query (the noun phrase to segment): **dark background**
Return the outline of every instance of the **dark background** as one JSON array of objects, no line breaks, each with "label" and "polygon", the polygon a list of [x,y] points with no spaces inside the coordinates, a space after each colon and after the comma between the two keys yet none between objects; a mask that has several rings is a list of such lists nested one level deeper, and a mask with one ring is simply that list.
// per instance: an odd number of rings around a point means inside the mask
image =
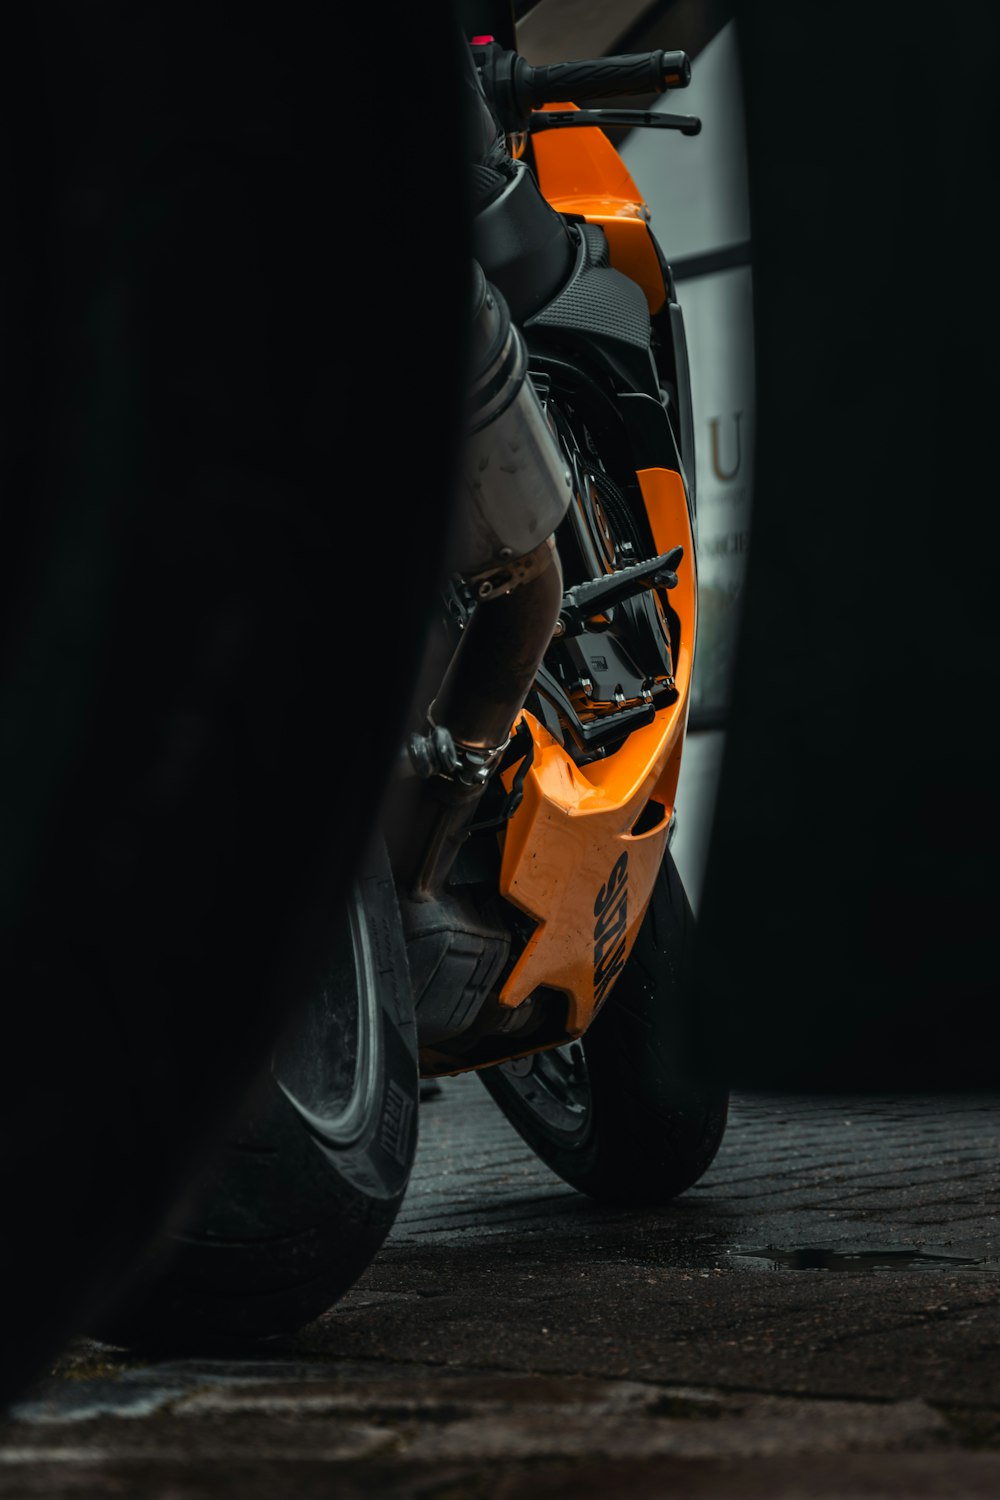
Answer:
[{"label": "dark background", "polygon": [[998,305],[990,197],[995,176],[1000,28],[994,8],[965,0],[936,14],[904,5],[814,8],[769,0],[734,4],[744,70],[753,244],[758,435],[751,550],[725,757],[701,910],[702,975],[707,1004],[716,1007],[736,1083],[798,1087],[971,1087],[1000,1083],[991,1025],[997,997],[996,496]]}]

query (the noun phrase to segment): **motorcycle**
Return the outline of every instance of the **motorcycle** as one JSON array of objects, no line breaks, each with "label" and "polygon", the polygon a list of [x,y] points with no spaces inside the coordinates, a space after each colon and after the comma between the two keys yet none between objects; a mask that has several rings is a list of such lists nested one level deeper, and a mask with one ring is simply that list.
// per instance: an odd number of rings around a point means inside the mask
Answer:
[{"label": "motorcycle", "polygon": [[691,78],[686,54],[662,51],[536,67],[490,37],[473,37],[463,51],[473,146],[468,417],[449,552],[399,764],[345,910],[336,914],[325,981],[290,1021],[226,1143],[96,1334],[117,1343],[245,1343],[289,1333],[329,1309],[378,1254],[403,1201],[417,1145],[420,1081],[473,1072],[536,1155],[579,1192],[619,1205],[664,1205],[695,1184],[713,1161],[726,1129],[728,1091],[713,1062],[710,1018],[699,1014],[693,974],[694,915],[671,853],[695,659],[698,611],[694,429],[682,308],[647,207],[607,130],[613,126],[699,132],[697,118],[658,111],[587,106],[587,100],[684,88]]}]

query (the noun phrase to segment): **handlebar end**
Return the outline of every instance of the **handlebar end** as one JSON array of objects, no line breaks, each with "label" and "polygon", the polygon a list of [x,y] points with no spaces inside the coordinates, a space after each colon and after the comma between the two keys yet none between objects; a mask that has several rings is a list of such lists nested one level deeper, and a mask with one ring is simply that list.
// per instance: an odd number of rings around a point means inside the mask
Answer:
[{"label": "handlebar end", "polygon": [[692,75],[690,56],[685,51],[662,51],[660,57],[660,64],[664,89],[685,88],[690,84]]}]

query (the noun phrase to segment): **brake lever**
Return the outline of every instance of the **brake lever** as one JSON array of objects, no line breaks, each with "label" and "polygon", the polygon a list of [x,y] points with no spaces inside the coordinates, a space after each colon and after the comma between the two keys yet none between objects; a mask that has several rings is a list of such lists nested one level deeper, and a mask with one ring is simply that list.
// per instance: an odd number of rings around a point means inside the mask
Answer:
[{"label": "brake lever", "polygon": [[699,135],[703,124],[699,117],[665,113],[653,110],[633,110],[625,108],[609,108],[587,109],[580,108],[571,110],[552,110],[530,111],[527,128],[533,133],[548,129],[585,126],[675,129],[688,136]]}]

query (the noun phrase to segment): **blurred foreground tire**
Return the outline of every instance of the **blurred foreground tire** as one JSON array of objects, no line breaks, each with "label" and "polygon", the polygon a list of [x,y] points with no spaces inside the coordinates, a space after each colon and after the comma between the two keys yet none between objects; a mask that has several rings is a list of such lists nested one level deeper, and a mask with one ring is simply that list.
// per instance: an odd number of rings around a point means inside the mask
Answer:
[{"label": "blurred foreground tire", "polygon": [[403,1202],[416,1150],[418,1114],[416,1026],[401,918],[386,849],[380,837],[363,856],[333,930],[321,981],[298,1007],[242,1110],[227,1130],[223,1145],[193,1188],[191,1210],[177,1229],[146,1249],[129,1294],[90,1330],[104,1341],[160,1352],[238,1352],[295,1332],[330,1308],[367,1268],[383,1243]]},{"label": "blurred foreground tire", "polygon": [[[455,28],[449,7],[428,7],[409,38],[422,55],[419,130],[392,89],[410,74],[364,7],[343,14],[313,5],[56,4],[5,11],[0,27],[0,160],[7,211],[0,406],[0,987],[5,1008],[0,1123],[0,1321],[3,1327],[0,1401],[7,1401],[123,1287],[140,1251],[163,1226],[266,1060],[278,1029],[316,982],[395,754],[444,552],[461,424],[470,243]],[[366,637],[361,598],[392,602],[391,660]],[[408,166],[415,139],[434,147],[425,173]]]}]

